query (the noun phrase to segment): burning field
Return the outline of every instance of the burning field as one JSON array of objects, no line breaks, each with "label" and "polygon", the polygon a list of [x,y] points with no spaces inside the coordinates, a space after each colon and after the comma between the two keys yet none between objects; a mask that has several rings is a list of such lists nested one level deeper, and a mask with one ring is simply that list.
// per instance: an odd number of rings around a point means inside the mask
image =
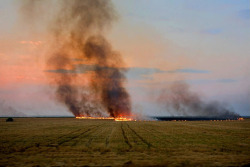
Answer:
[{"label": "burning field", "polygon": [[85,119],[89,120],[87,119],[94,120],[107,120],[122,121],[137,121],[131,118],[123,117],[91,117],[77,116],[76,119]]},{"label": "burning field", "polygon": [[[117,30],[108,36],[110,30],[119,17],[111,0],[26,0],[18,1],[0,2],[12,9],[8,13],[14,17],[8,21],[0,21],[14,27],[13,32],[8,30],[8,25],[0,32],[12,32],[0,40],[0,44],[7,44],[0,47],[0,71],[0,96],[0,117],[14,116],[27,118],[0,119],[0,166],[185,166],[250,166],[250,120],[239,115],[249,114],[249,94],[245,93],[249,90],[249,80],[245,81],[246,75],[242,74],[244,64],[235,66],[236,62],[249,62],[239,56],[245,55],[243,45],[233,51],[226,42],[239,40],[230,40],[228,35],[221,40],[215,40],[220,33],[229,33],[229,31],[217,29],[204,29],[202,21],[207,20],[214,20],[214,13],[210,14],[212,19],[204,15],[204,19],[193,19],[197,14],[192,11],[197,8],[183,2],[183,7],[190,8],[192,19],[186,19],[187,15],[174,11],[171,19],[171,7],[163,12],[168,17],[163,17],[159,15],[146,17],[141,14],[134,14],[120,0],[116,5],[120,5],[121,14],[126,7],[125,21],[119,23]],[[190,28],[191,20],[196,20],[203,29],[196,27]],[[147,29],[139,20],[148,20],[152,28]],[[237,58],[219,57],[223,55],[235,54]],[[177,18],[178,13],[185,16],[183,20]],[[161,32],[158,36],[150,31],[155,30]],[[166,6],[159,3],[150,6],[150,12],[155,5]],[[35,118],[42,115],[57,117],[51,118],[46,117]],[[175,19],[180,21],[180,25],[174,23]],[[207,48],[202,55],[201,48]],[[145,5],[154,1],[145,1]],[[210,41],[216,41],[204,47]],[[126,28],[134,25],[134,29]],[[199,58],[193,57],[199,53]],[[126,43],[120,42],[127,39]],[[202,96],[208,94],[208,98]],[[141,11],[145,14],[149,12]],[[142,24],[137,26],[132,24]]]},{"label": "burning field", "polygon": [[0,166],[245,166],[250,165],[250,130],[250,120],[246,119],[242,121],[217,121],[215,122],[207,121],[129,121],[117,122],[112,120],[102,119],[97,120],[87,119],[63,118],[14,118],[14,122],[5,122],[5,119],[0,119],[0,138],[1,142],[0,153]]},{"label": "burning field", "polygon": [[[44,31],[48,36],[47,46],[44,50],[45,54],[43,55],[46,59],[44,70],[51,88],[49,91],[54,93],[53,99],[63,106],[78,119],[113,119],[117,121],[123,121],[134,120],[142,115],[133,114],[137,112],[135,106],[138,104],[132,104],[130,93],[127,88],[127,81],[126,72],[130,69],[129,65],[125,64],[123,55],[114,49],[111,42],[106,37],[107,30],[111,28],[113,23],[117,20],[118,16],[111,0],[104,1],[100,0],[71,0],[52,1],[48,0],[40,1],[26,0],[21,3],[21,8],[22,22],[31,26],[37,22],[46,27]],[[191,117],[202,117],[204,120],[209,119],[237,119],[240,117],[231,106],[226,105],[216,101],[209,102],[203,100],[198,93],[190,91],[188,83],[184,81],[175,81],[170,85],[163,86],[154,90],[153,95],[158,93],[158,97],[152,99],[151,95],[148,97],[153,105],[159,105],[156,110],[164,110],[165,115]],[[44,16],[36,11],[42,12]],[[153,110],[150,115],[154,115]],[[138,118],[143,120],[145,118]]]},{"label": "burning field", "polygon": [[[48,34],[50,34],[52,42],[47,50],[47,58],[46,69],[47,75],[52,85],[55,89],[55,96],[56,100],[65,105],[72,114],[77,117],[108,117],[124,119],[131,116],[131,104],[130,97],[124,85],[126,79],[125,75],[126,69],[122,57],[119,52],[113,50],[112,46],[103,34],[110,28],[117,15],[112,5],[111,1],[93,0],[76,0],[72,1],[66,0],[52,2],[48,0],[38,1],[27,0],[22,4],[23,14],[26,22],[40,20],[41,15],[36,13],[40,8],[44,12],[52,12],[50,20],[46,20],[43,24],[48,26]],[[52,5],[57,5],[59,10],[53,11]]]}]

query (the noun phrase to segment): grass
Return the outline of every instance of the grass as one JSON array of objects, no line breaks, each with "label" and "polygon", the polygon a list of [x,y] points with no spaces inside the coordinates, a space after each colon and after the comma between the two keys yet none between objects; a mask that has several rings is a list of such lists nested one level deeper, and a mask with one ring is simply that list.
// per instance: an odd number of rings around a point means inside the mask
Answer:
[{"label": "grass", "polygon": [[14,122],[5,122],[5,119],[0,119],[0,166],[239,166],[250,165],[250,120],[238,121],[218,121],[214,122],[208,121],[202,121],[172,122],[149,121],[139,122],[117,122],[110,120],[80,120],[72,118],[14,118]]}]

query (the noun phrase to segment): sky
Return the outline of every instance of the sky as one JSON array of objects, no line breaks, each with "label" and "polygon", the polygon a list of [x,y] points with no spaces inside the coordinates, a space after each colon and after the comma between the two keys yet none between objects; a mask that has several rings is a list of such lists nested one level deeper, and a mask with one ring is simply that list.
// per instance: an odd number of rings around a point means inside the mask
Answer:
[{"label": "sky", "polygon": [[[217,101],[233,107],[236,113],[243,115],[250,115],[250,16],[250,0],[244,0],[156,0],[114,0],[113,4],[118,14],[118,18],[110,29],[105,35],[112,45],[113,49],[120,52],[128,70],[126,74],[127,78],[126,87],[129,91],[132,100],[133,112],[148,115],[169,115],[155,100],[159,92],[166,87],[178,81],[184,81],[190,85],[190,89],[200,95],[206,101]],[[46,76],[47,71],[45,66],[46,56],[46,51],[50,39],[43,25],[26,25],[20,24],[21,20],[18,1],[0,0],[0,111],[11,109],[11,113],[30,116],[57,115],[72,115],[65,106],[55,100],[53,90]],[[39,27],[36,31],[34,27]]]}]

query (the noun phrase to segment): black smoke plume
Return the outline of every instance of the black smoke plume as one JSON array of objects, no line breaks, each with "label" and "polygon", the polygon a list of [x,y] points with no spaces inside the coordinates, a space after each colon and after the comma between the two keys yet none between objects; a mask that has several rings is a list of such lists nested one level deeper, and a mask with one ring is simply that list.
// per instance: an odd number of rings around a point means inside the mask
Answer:
[{"label": "black smoke plume", "polygon": [[[49,53],[49,58],[47,62],[47,69],[51,70],[62,71],[61,73],[48,74],[49,78],[54,82],[51,83],[57,86],[56,94],[57,100],[65,104],[72,113],[76,116],[110,116],[115,117],[131,115],[131,106],[130,97],[124,86],[126,79],[124,73],[126,72],[123,67],[124,65],[121,55],[117,52],[113,51],[112,47],[104,36],[105,29],[110,28],[112,22],[117,19],[117,15],[110,0],[58,0],[52,1],[44,0],[42,1],[26,0],[23,9],[32,9],[28,11],[33,13],[32,18],[36,13],[31,11],[43,11],[51,14],[47,20],[49,32],[53,38]],[[66,72],[74,69],[78,61],[87,65],[93,65],[94,69],[87,74]]]},{"label": "black smoke plume", "polygon": [[190,92],[189,86],[187,83],[183,82],[175,82],[169,89],[165,89],[161,91],[160,95],[157,100],[158,102],[159,103],[164,105],[166,111],[175,116],[194,116],[211,117],[216,118],[231,119],[235,119],[239,117],[239,115],[234,112],[233,109],[216,101],[207,103],[203,101],[199,95],[191,91]]}]

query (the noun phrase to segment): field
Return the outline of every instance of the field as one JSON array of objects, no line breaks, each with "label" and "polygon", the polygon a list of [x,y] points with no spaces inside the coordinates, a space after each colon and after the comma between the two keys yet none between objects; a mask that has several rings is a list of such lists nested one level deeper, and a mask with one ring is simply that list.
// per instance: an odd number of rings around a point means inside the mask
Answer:
[{"label": "field", "polygon": [[14,118],[14,122],[6,122],[3,117],[0,121],[0,166],[245,166],[250,165],[250,120],[238,121],[175,121],[161,121],[116,122],[111,120],[80,120],[72,118]]}]

